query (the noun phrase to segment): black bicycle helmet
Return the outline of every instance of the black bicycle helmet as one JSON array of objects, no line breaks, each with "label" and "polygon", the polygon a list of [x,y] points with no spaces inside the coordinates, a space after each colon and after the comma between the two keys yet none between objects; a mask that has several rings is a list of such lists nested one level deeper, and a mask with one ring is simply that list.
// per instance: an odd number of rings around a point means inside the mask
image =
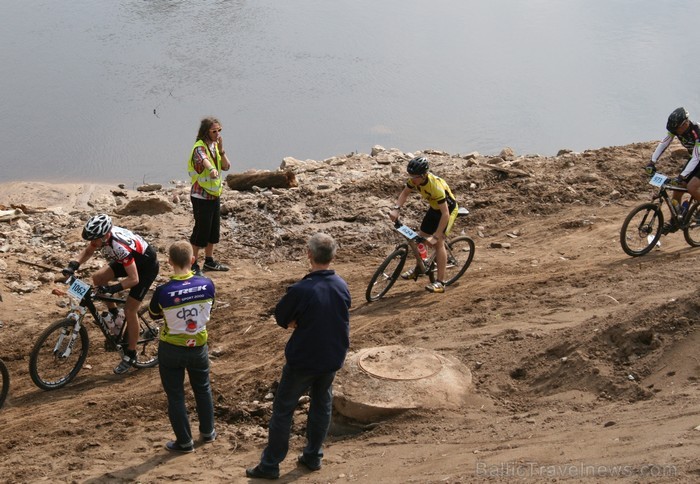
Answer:
[{"label": "black bicycle helmet", "polygon": [[412,175],[423,175],[427,173],[429,169],[429,162],[427,158],[423,157],[415,157],[408,162],[407,168],[407,172]]},{"label": "black bicycle helmet", "polygon": [[675,134],[679,127],[685,120],[689,119],[689,113],[684,107],[680,107],[676,109],[669,115],[666,127],[668,131]]},{"label": "black bicycle helmet", "polygon": [[90,218],[87,222],[82,232],[82,238],[85,240],[94,240],[102,238],[109,232],[112,227],[112,220],[107,214],[99,214]]}]

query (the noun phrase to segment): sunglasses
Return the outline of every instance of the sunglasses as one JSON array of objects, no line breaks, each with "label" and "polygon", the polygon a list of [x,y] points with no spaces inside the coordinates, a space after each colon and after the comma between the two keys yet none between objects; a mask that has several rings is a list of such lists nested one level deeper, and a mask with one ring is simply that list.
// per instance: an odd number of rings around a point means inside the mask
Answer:
[{"label": "sunglasses", "polygon": [[223,130],[220,128],[218,129],[211,129],[210,132],[220,132]]}]

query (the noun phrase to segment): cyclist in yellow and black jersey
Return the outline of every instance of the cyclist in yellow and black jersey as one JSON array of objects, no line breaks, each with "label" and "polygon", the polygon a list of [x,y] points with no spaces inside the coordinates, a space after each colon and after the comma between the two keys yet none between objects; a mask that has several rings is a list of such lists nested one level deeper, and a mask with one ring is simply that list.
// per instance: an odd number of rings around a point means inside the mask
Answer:
[{"label": "cyclist in yellow and black jersey", "polygon": [[[426,239],[427,244],[436,247],[437,281],[425,287],[429,292],[444,293],[445,289],[444,282],[447,254],[444,243],[445,235],[449,234],[458,213],[458,206],[455,197],[446,182],[441,178],[429,172],[429,161],[424,157],[416,157],[408,162],[407,171],[410,177],[398,198],[396,204],[390,214],[391,219],[395,221],[398,217],[400,209],[413,191],[418,191],[430,206],[420,226],[419,234]],[[413,277],[413,271],[409,270],[401,276],[406,279]]]}]

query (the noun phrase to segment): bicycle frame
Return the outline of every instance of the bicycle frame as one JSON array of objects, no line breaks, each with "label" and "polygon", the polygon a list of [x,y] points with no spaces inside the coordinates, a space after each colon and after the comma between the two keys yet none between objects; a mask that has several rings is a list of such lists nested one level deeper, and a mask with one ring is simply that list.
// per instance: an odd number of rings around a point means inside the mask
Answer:
[{"label": "bicycle frame", "polygon": [[[66,318],[72,319],[76,322],[71,335],[71,340],[66,348],[67,353],[66,358],[72,349],[73,343],[78,338],[78,333],[85,317],[88,312],[92,315],[94,323],[99,327],[106,339],[114,343],[117,347],[121,346],[119,342],[119,337],[115,337],[100,316],[94,302],[96,300],[121,304],[125,303],[126,299],[110,296],[100,295],[93,288],[74,276],[71,276],[67,282],[70,286],[68,292],[71,297],[71,308]],[[57,343],[56,348],[61,348],[63,334]],[[126,323],[121,327],[120,336],[124,333],[126,327]],[[82,298],[78,299],[81,294]]]},{"label": "bicycle frame", "polygon": [[670,197],[668,191],[675,192],[681,192],[685,193],[689,191],[684,187],[670,185],[666,184],[667,177],[662,174],[658,173],[650,180],[650,184],[659,187],[659,191],[652,199],[651,201],[658,200],[659,207],[665,203],[674,218],[678,219],[681,214],[677,208],[673,204],[671,195]]},{"label": "bicycle frame", "polygon": [[397,244],[397,248],[403,245],[405,245],[410,248],[415,258],[417,263],[416,267],[418,271],[418,274],[426,274],[436,256],[436,250],[433,246],[433,253],[424,261],[421,256],[418,247],[418,243],[422,243],[427,240],[397,219],[394,223],[394,226],[397,232],[406,239],[406,242]]}]

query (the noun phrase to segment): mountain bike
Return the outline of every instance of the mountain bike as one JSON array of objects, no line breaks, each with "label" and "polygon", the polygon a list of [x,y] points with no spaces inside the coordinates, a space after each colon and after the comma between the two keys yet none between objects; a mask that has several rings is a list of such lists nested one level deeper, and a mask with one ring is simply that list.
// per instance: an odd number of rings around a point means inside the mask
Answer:
[{"label": "mountain bike", "polygon": [[6,399],[9,392],[10,380],[9,372],[4,362],[0,359],[0,395],[0,409],[4,404]]},{"label": "mountain bike", "polygon": [[[427,275],[431,283],[435,281],[437,268],[436,252],[433,248],[431,256],[423,260],[418,247],[418,243],[422,243],[426,240],[409,227],[398,220],[394,223],[394,229],[405,239],[397,244],[393,252],[386,257],[376,270],[371,279],[366,290],[366,298],[369,303],[380,299],[389,291],[401,274],[409,254],[413,254],[416,260],[416,265],[411,279],[417,280],[417,278]],[[445,242],[448,257],[447,261],[445,286],[449,286],[455,282],[463,275],[473,260],[475,249],[474,241],[469,236],[460,236],[453,239],[446,237]],[[470,212],[465,208],[459,208],[458,218],[464,216]]]},{"label": "mountain bike", "polygon": [[[653,186],[658,187],[658,192],[653,196],[652,201],[637,206],[628,214],[621,228],[620,235],[620,241],[623,251],[631,256],[639,256],[647,254],[658,244],[660,236],[682,230],[686,241],[691,247],[700,247],[700,215],[698,201],[692,200],[684,214],[680,205],[676,206],[672,203],[672,198],[669,192],[687,192],[687,188],[670,184],[666,175],[656,173],[648,182]],[[670,221],[665,223],[663,208],[665,204],[670,214]]]},{"label": "mountain bike", "polygon": [[[85,318],[89,314],[105,338],[105,348],[109,351],[117,351],[122,355],[127,346],[127,325],[125,321],[118,335],[112,334],[105,320],[98,312],[94,301],[112,302],[124,306],[126,299],[100,293],[90,285],[72,275],[66,282],[69,286],[68,295],[71,300],[70,310],[64,319],[54,322],[40,334],[30,353],[29,371],[32,381],[42,390],[51,390],[63,387],[74,379],[84,364],[88,354],[89,338]],[[147,307],[143,306],[138,312],[140,332],[137,345],[137,360],[135,364],[136,368],[148,368],[158,365],[158,350],[160,326],[146,318]]]}]

